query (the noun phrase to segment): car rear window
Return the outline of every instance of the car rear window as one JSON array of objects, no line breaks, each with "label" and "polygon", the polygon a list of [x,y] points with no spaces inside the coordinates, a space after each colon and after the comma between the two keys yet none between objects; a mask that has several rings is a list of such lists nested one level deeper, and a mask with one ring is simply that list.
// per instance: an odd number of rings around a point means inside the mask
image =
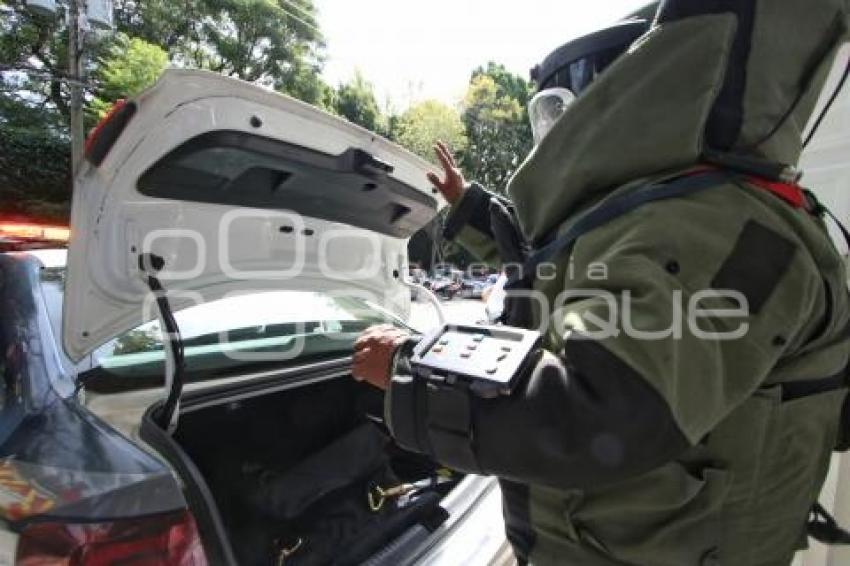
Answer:
[{"label": "car rear window", "polygon": [[[176,312],[175,316],[182,335],[186,367],[185,382],[199,381],[303,363],[307,361],[350,356],[355,338],[369,326],[386,323],[404,326],[402,322],[378,306],[357,297],[305,291],[275,291],[235,296],[199,305]],[[160,386],[164,383],[165,354],[159,321],[152,321],[121,335],[101,346],[92,354],[91,369],[79,375],[89,391],[106,393]],[[62,293],[51,293],[53,299],[47,302],[52,324],[56,330],[61,327]],[[49,283],[54,290],[61,290],[62,269],[43,272],[44,283]]]}]

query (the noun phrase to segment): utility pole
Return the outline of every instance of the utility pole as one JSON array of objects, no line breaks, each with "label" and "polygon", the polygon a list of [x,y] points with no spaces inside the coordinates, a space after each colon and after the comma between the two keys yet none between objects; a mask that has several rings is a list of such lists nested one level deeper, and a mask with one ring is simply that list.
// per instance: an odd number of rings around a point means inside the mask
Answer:
[{"label": "utility pole", "polygon": [[85,0],[68,0],[68,33],[69,37],[68,56],[69,75],[71,79],[69,83],[70,95],[70,129],[72,153],[72,165],[73,179],[75,179],[82,161],[85,141],[83,106],[83,34],[81,22],[81,10],[85,8],[84,4]]}]

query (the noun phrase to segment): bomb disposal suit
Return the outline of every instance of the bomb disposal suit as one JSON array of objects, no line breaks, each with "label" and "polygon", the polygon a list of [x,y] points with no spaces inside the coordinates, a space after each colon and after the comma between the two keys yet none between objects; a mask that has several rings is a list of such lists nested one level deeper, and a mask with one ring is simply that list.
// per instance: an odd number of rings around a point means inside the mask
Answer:
[{"label": "bomb disposal suit", "polygon": [[[520,561],[538,564],[675,566],[788,564],[807,541],[807,519],[827,473],[831,454],[841,443],[850,316],[845,265],[827,231],[820,207],[797,186],[791,170],[801,156],[803,135],[840,46],[848,37],[847,0],[670,0],[661,4],[652,27],[572,102],[513,177],[508,189],[529,255],[507,243],[490,194],[473,184],[453,207],[446,231],[484,261],[501,268],[506,260],[524,262],[575,228],[589,213],[617,199],[628,204],[581,229],[569,246],[554,246],[536,273],[514,273],[508,324],[542,329],[544,346],[527,375],[510,395],[482,396],[466,391],[446,393],[411,374],[412,343],[399,347],[385,407],[387,422],[399,444],[464,471],[500,477],[508,536]],[[668,190],[675,194],[636,205],[629,195]]]}]

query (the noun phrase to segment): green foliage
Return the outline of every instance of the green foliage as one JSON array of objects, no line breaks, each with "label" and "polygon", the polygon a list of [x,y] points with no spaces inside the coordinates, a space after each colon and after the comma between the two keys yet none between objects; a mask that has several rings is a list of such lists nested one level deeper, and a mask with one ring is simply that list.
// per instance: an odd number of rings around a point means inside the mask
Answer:
[{"label": "green foliage", "polygon": [[278,91],[328,111],[332,111],[334,90],[321,79],[316,68],[302,66],[296,68],[283,80],[275,87]]},{"label": "green foliage", "polygon": [[315,27],[315,19],[305,14],[315,12],[311,1],[299,2],[300,10],[288,7],[288,3],[277,0],[205,0],[202,11],[205,18],[193,30],[183,52],[196,67],[209,69],[248,81],[279,85],[286,80],[292,71],[300,65],[319,62],[317,51],[322,45],[323,39]]},{"label": "green foliage", "polygon": [[173,57],[179,55],[188,43],[197,40],[194,30],[204,15],[204,0],[114,0],[116,28],[131,37],[136,37],[163,48]]},{"label": "green foliage", "polygon": [[340,85],[335,94],[333,102],[333,110],[350,121],[367,129],[374,132],[380,132],[386,129],[385,120],[382,116],[375,96],[373,87],[358,70],[349,83]]},{"label": "green foliage", "polygon": [[[69,75],[67,49],[68,37],[64,14],[51,18],[35,16],[28,11],[21,2],[0,2],[0,63],[8,68],[34,72],[23,79],[18,75],[11,79],[0,79],[1,96],[8,96],[10,92],[20,100],[24,100],[36,107],[58,112],[67,124],[70,118],[67,87],[60,79]],[[97,57],[105,45],[95,37],[90,37],[86,48]]]},{"label": "green foliage", "polygon": [[[464,135],[461,142],[450,139],[444,132],[436,136],[448,142],[458,156],[466,177],[480,182],[492,190],[503,193],[510,177],[534,145],[526,107],[532,94],[531,86],[523,78],[508,71],[501,65],[491,63],[473,72],[463,104],[460,128]],[[458,245],[443,239],[441,228],[445,221],[445,210],[438,218],[416,236],[411,243],[411,257],[423,265],[430,266],[434,257],[464,267],[475,261],[471,255]],[[399,125],[390,129],[397,134],[402,144],[433,161],[432,140],[436,134],[432,129],[420,126],[411,129],[406,123],[421,123],[420,113],[413,110],[414,118],[406,120],[402,117]],[[457,126],[448,129],[456,132]]]},{"label": "green foliage", "polygon": [[4,129],[12,129],[33,130],[39,132],[53,132],[57,134],[65,130],[62,118],[55,110],[43,105],[35,105],[28,101],[21,95],[14,91],[0,92],[0,125]]},{"label": "green foliage", "polygon": [[89,109],[92,114],[99,118],[105,114],[116,100],[134,96],[153,85],[168,64],[168,54],[160,47],[139,38],[130,38],[122,34],[111,48],[107,56],[103,57],[96,72],[98,87],[96,95],[90,102]]},{"label": "green foliage", "polygon": [[271,87],[309,103],[325,108],[330,89],[320,78],[324,40],[318,27],[315,7],[312,0],[119,0],[116,4],[118,28],[131,36],[138,37],[166,49],[174,65],[206,69]]},{"label": "green foliage", "polygon": [[515,99],[526,111],[528,103],[533,95],[533,89],[531,84],[521,76],[515,74],[507,70],[505,66],[491,61],[485,66],[479,67],[472,72],[472,81],[481,76],[488,76],[496,83],[499,95]]},{"label": "green foliage", "polygon": [[70,197],[70,145],[67,139],[59,136],[48,130],[23,129],[16,127],[2,127],[0,131],[0,207],[6,214],[13,213],[27,214],[44,218],[61,220],[67,215]]},{"label": "green foliage", "polygon": [[[320,78],[324,40],[318,28],[312,0],[116,0],[115,9],[118,37],[88,35],[86,39],[88,59],[87,74],[99,80],[101,60],[120,60],[114,47],[125,48],[126,36],[165,50],[171,62],[178,66],[206,69],[278,89],[311,103],[321,104],[327,96],[327,87]],[[67,76],[67,27],[63,15],[52,18],[35,17],[19,2],[0,2],[0,63],[7,67],[38,69],[53,80],[35,79],[17,87],[32,103],[56,108],[68,123],[68,90],[58,77]],[[124,60],[137,69],[141,61]],[[147,52],[158,59],[159,53]],[[94,94],[88,89],[87,100]]]},{"label": "green foliage", "polygon": [[433,162],[437,162],[432,147],[439,140],[444,141],[454,152],[461,153],[467,148],[467,139],[464,129],[464,125],[457,111],[451,107],[435,100],[427,100],[412,106],[399,117],[395,124],[393,137],[398,143],[414,153]]},{"label": "green foliage", "polygon": [[[116,0],[115,11],[118,36],[88,34],[86,41],[86,73],[90,84],[85,90],[89,127],[117,98],[132,96],[151,84],[169,61],[176,66],[208,69],[278,89],[307,102],[327,108],[332,91],[321,79],[323,39],[317,26],[313,0]],[[69,89],[61,79],[68,76],[66,19],[62,13],[53,18],[34,17],[20,1],[0,1],[0,63],[3,69],[19,69],[27,73],[0,76],[0,124],[4,128],[0,149],[9,150],[0,162],[0,199],[4,210],[35,207],[53,214],[65,214],[70,188],[68,151]]]},{"label": "green foliage", "polygon": [[508,180],[532,148],[533,140],[526,108],[531,95],[531,87],[524,79],[507,71],[503,66],[491,63],[485,68],[479,68],[474,72],[464,100],[462,117],[469,143],[461,158],[461,163],[467,177],[478,181],[495,191],[504,193]]}]

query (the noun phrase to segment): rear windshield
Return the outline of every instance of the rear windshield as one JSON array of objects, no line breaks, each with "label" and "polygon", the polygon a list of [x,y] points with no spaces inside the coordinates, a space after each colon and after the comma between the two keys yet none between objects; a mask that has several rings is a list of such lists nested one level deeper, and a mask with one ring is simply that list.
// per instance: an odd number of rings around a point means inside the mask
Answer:
[{"label": "rear windshield", "polygon": [[[185,382],[198,381],[325,359],[350,355],[356,336],[371,325],[387,323],[403,326],[393,315],[360,298],[307,291],[276,291],[236,296],[192,307],[175,313],[183,341],[186,367]],[[88,390],[103,393],[158,386],[163,384],[165,356],[161,329],[158,321],[152,321],[122,335],[101,346],[92,355],[92,369],[80,375]],[[53,300],[48,305],[54,327],[59,329],[61,317],[61,300]],[[50,269],[42,275],[55,285],[62,272]]]}]

